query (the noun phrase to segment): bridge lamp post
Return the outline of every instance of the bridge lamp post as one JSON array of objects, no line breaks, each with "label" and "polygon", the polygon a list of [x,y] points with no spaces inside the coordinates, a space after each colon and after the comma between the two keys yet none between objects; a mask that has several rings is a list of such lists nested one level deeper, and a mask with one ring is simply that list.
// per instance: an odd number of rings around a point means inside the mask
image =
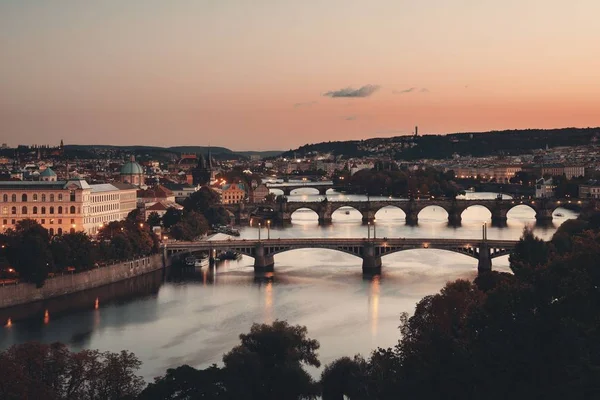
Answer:
[{"label": "bridge lamp post", "polygon": [[261,224],[259,221],[258,226],[258,240],[260,243],[261,239]]},{"label": "bridge lamp post", "polygon": [[373,222],[373,238],[375,241],[376,237],[376,219],[374,219]]},{"label": "bridge lamp post", "polygon": [[268,240],[270,240],[270,230],[271,220],[267,220],[267,228],[268,236]]},{"label": "bridge lamp post", "polygon": [[370,228],[371,222],[369,221],[367,222],[368,230],[368,235],[367,239],[370,240]]}]

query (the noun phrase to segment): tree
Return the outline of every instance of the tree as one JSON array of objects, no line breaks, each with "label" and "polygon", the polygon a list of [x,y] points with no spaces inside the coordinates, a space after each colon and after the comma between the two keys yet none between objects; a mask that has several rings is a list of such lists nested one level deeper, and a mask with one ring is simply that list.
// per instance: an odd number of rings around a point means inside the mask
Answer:
[{"label": "tree", "polygon": [[170,231],[172,237],[177,240],[188,240],[186,241],[194,240],[200,236],[206,234],[209,228],[208,222],[202,214],[191,211],[185,213],[181,221],[173,226]]},{"label": "tree", "polygon": [[168,369],[165,376],[157,377],[154,382],[149,384],[140,395],[139,400],[169,399],[176,400],[213,399],[225,398],[226,390],[223,381],[223,371],[215,365],[203,370],[198,370],[187,365],[184,365],[173,369]]},{"label": "tree", "polygon": [[276,201],[277,195],[273,193],[269,192],[265,198],[265,202],[270,203],[274,203]]},{"label": "tree", "polygon": [[286,321],[275,321],[272,325],[260,324],[253,324],[249,333],[240,335],[241,343],[222,357],[225,365],[226,383],[229,395],[237,399],[292,399],[315,398],[318,392],[317,386],[310,376],[303,368],[303,364],[317,367],[321,366],[316,352],[319,348],[319,343],[307,337],[307,328],[302,326],[290,326]]},{"label": "tree", "polygon": [[0,372],[2,372],[2,382],[0,386],[0,398],[9,400],[30,398],[49,399],[73,399],[90,400],[101,399],[117,400],[137,397],[143,386],[142,378],[134,374],[140,368],[140,362],[133,353],[126,352],[116,353],[85,350],[78,353],[71,352],[64,344],[56,343],[50,345],[32,342],[13,346],[0,353]]},{"label": "tree", "polygon": [[51,247],[53,258],[56,266],[60,268],[71,266],[79,270],[84,270],[92,268],[96,259],[96,249],[92,242],[90,237],[86,233],[80,232],[75,232],[55,237],[52,242]]},{"label": "tree", "polygon": [[207,187],[202,187],[197,191],[193,193],[188,197],[184,200],[183,205],[186,211],[193,211],[203,213],[213,206],[219,203],[220,199],[219,194],[213,190]]},{"label": "tree", "polygon": [[49,244],[49,236],[47,230],[34,220],[25,219],[17,223],[14,231],[9,231],[7,235],[8,242],[7,251],[7,257],[9,261],[14,267],[22,280],[34,283],[39,287],[41,287],[48,275],[49,271],[53,269],[53,259]]},{"label": "tree", "polygon": [[143,214],[139,208],[136,208],[128,213],[127,218],[126,216],[126,221],[134,223],[144,222],[144,218]]},{"label": "tree", "polygon": [[231,218],[229,212],[223,207],[212,206],[207,210],[205,211],[204,215],[210,225],[226,225],[231,222]]},{"label": "tree", "polygon": [[162,219],[163,225],[166,229],[168,229],[179,222],[183,216],[183,212],[173,207],[169,208],[168,208]]},{"label": "tree", "polygon": [[550,250],[546,242],[541,239],[537,238],[529,228],[525,228],[522,237],[509,258],[511,269],[515,275],[522,279],[527,280],[532,276],[532,272],[535,268],[543,265],[548,262],[550,254]]},{"label": "tree", "polygon": [[160,226],[161,224],[161,219],[160,215],[156,212],[151,212],[153,213],[150,213],[146,222],[151,227]]},{"label": "tree", "polygon": [[367,383],[368,367],[367,363],[361,356],[357,355],[352,359],[348,357],[343,357],[332,362],[331,364],[327,365],[321,375],[322,396],[323,400],[343,400],[345,395],[348,399],[357,400],[369,400]]}]

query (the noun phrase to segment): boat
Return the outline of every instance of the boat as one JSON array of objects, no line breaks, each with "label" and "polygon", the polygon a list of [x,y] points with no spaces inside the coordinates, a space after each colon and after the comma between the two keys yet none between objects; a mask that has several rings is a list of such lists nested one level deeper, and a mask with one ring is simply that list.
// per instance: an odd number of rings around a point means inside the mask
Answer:
[{"label": "boat", "polygon": [[345,212],[346,215],[349,215],[350,213],[349,209],[348,211],[347,209]]},{"label": "boat", "polygon": [[207,267],[208,267],[210,263],[209,261],[209,257],[205,255],[200,258],[195,260],[194,267],[198,268]]},{"label": "boat", "polygon": [[209,266],[209,259],[207,255],[204,255],[199,258],[192,256],[190,256],[186,257],[185,262],[186,266],[190,267],[201,268],[205,266]]},{"label": "boat", "polygon": [[242,258],[242,256],[240,253],[233,251],[229,250],[221,253],[217,256],[217,259],[221,261],[226,260],[238,260]]}]

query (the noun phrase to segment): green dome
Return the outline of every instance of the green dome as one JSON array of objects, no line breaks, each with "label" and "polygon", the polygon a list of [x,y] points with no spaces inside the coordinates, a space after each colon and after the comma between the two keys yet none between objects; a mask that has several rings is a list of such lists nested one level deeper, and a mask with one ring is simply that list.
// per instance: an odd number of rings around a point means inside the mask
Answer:
[{"label": "green dome", "polygon": [[138,175],[143,174],[143,170],[141,166],[137,162],[133,161],[130,161],[123,165],[120,172],[121,175]]},{"label": "green dome", "polygon": [[56,174],[51,168],[47,168],[41,172],[39,176],[42,177],[51,177],[56,176]]}]

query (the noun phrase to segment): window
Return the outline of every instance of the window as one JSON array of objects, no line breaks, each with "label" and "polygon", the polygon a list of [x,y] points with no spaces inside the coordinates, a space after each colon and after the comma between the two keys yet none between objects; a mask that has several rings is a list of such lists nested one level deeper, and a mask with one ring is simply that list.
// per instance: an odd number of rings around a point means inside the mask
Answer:
[{"label": "window", "polygon": [[16,208],[14,205],[11,209],[11,213],[12,215],[16,215],[17,211],[16,212]]},{"label": "window", "polygon": [[50,228],[49,231],[50,236],[54,236],[54,228]]},{"label": "window", "polygon": [[38,201],[38,194],[33,194],[33,201]]},{"label": "window", "polygon": [[17,201],[17,197],[16,194],[12,194],[11,199],[12,202],[16,202]]},{"label": "window", "polygon": [[5,194],[3,196],[3,202],[8,202],[8,196],[9,195]]},{"label": "window", "polygon": [[6,220],[8,219],[3,219],[3,225],[6,225],[8,221]]},{"label": "window", "polygon": [[58,209],[58,214],[62,214],[63,213],[63,209],[62,206],[59,206]]},{"label": "window", "polygon": [[50,214],[54,214],[54,207],[52,206],[50,206],[49,211]]},{"label": "window", "polygon": [[63,231],[62,232],[62,228],[58,228],[57,233],[59,234],[57,235],[62,235]]},{"label": "window", "polygon": [[54,224],[54,219],[50,219],[49,223],[52,224]]},{"label": "window", "polygon": [[45,219],[41,219],[41,224],[45,224]]},{"label": "window", "polygon": [[41,196],[41,200],[42,202],[46,202],[46,194],[42,194]]},{"label": "window", "polygon": [[75,192],[76,191],[72,190],[70,192],[70,201],[72,202],[76,201],[76,197]]},{"label": "window", "polygon": [[55,196],[54,194],[50,194],[50,202],[54,202],[55,200]]},{"label": "window", "polygon": [[63,197],[62,193],[60,194],[58,194],[58,201],[63,201]]},{"label": "window", "polygon": [[75,219],[71,219],[71,224],[75,224]]},{"label": "window", "polygon": [[38,209],[37,206],[34,206],[33,208],[33,212],[31,213],[36,214],[38,213]]},{"label": "window", "polygon": [[22,194],[21,199],[22,202],[26,202],[28,201],[28,197],[27,194]]},{"label": "window", "polygon": [[41,208],[41,214],[46,214],[46,208],[47,207],[43,206]]},{"label": "window", "polygon": [[75,232],[75,228],[71,228],[70,231],[71,234],[74,234]]},{"label": "window", "polygon": [[14,219],[12,219],[11,222],[12,225],[15,225],[16,224],[16,220]]},{"label": "window", "polygon": [[27,214],[27,210],[28,211],[26,206],[23,206],[22,209],[22,214]]},{"label": "window", "polygon": [[75,214],[76,210],[75,206],[71,206],[70,209],[70,214]]}]

